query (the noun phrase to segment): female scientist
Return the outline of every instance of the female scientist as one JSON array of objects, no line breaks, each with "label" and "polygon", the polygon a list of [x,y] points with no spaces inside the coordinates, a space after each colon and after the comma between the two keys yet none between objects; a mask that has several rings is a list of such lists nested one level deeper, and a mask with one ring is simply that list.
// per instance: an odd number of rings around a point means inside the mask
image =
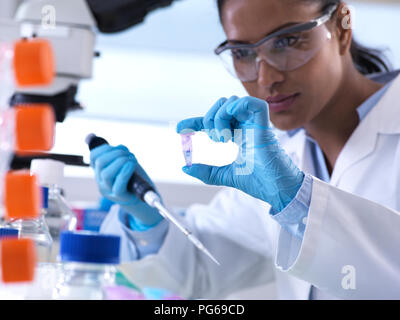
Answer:
[{"label": "female scientist", "polygon": [[[183,169],[186,173],[208,184],[226,186],[209,205],[192,205],[185,213],[185,221],[222,265],[217,265],[195,248],[177,228],[171,226],[155,211],[126,191],[128,181],[134,171],[150,180],[131,153],[124,147],[99,146],[91,152],[91,161],[102,194],[119,205],[112,209],[102,225],[102,232],[115,233],[122,237],[123,268],[133,281],[144,286],[162,286],[188,298],[219,298],[241,289],[275,281],[280,299],[400,299],[400,79],[395,72],[391,72],[377,53],[361,47],[352,40],[352,32],[346,23],[350,14],[341,0],[218,0],[220,16],[228,40],[217,48],[216,52],[243,84],[250,96],[242,98],[234,97],[221,99],[202,117],[183,120],[178,125],[178,133],[188,130],[205,131],[215,141],[225,143],[232,139],[239,144],[238,160],[225,167],[215,167],[198,164]],[[279,130],[276,136],[270,123]]]}]

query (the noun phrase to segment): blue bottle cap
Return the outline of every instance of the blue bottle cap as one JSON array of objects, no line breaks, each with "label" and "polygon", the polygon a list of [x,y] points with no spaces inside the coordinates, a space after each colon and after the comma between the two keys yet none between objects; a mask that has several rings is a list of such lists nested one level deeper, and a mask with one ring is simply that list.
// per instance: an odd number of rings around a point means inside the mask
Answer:
[{"label": "blue bottle cap", "polygon": [[104,264],[119,264],[120,236],[100,234],[96,232],[82,231],[77,231],[73,232],[69,231],[63,231],[60,236],[60,257],[63,262],[103,263]]},{"label": "blue bottle cap", "polygon": [[1,238],[10,237],[18,237],[19,233],[19,231],[18,229],[8,228],[0,228],[0,240]]}]

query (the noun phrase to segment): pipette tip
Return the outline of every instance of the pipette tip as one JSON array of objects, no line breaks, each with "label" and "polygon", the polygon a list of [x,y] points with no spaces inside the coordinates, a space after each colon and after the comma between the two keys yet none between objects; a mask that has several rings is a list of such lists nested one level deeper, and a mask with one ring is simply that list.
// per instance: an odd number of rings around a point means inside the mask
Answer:
[{"label": "pipette tip", "polygon": [[220,264],[216,258],[206,249],[201,250],[214,262],[219,266],[220,266]]}]

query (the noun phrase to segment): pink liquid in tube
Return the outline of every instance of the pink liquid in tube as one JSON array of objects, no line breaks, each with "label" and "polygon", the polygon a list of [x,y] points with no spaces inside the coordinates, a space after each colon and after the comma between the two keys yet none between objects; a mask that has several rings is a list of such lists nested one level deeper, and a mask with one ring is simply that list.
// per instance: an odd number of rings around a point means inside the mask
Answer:
[{"label": "pink liquid in tube", "polygon": [[183,153],[186,164],[186,166],[191,167],[192,165],[192,155],[193,151],[192,142],[192,137],[195,133],[193,132],[189,132],[191,133],[181,134],[182,141],[182,145]]}]

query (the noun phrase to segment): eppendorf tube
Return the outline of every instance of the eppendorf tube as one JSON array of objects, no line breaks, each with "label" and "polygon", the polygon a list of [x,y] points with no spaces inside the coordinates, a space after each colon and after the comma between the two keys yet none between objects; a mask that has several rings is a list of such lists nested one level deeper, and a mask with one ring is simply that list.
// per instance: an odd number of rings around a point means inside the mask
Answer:
[{"label": "eppendorf tube", "polygon": [[182,144],[182,148],[184,157],[186,164],[186,166],[191,167],[192,165],[192,157],[193,151],[192,140],[192,136],[196,133],[192,132],[187,133],[181,134]]}]

